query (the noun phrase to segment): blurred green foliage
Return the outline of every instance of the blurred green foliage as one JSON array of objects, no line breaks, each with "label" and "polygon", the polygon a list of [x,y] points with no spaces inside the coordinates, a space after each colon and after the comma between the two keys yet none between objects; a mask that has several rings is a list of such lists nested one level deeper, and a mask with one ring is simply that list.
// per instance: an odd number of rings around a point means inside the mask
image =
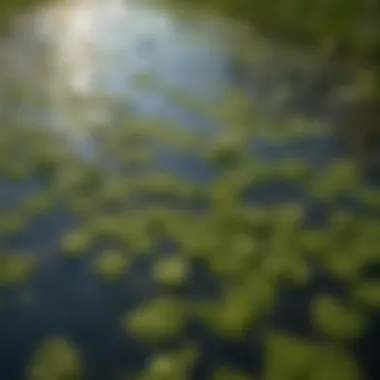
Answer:
[{"label": "blurred green foliage", "polygon": [[[1,175],[11,183],[19,183],[33,175],[44,181],[45,186],[2,216],[0,233],[5,237],[23,233],[27,225],[59,205],[68,208],[81,223],[74,229],[62,231],[58,246],[63,261],[90,260],[94,272],[107,282],[116,282],[128,276],[129,267],[143,255],[150,260],[151,279],[156,285],[155,296],[126,311],[119,325],[126,334],[157,352],[140,375],[132,379],[191,379],[191,367],[196,364],[197,346],[167,352],[161,351],[180,337],[190,323],[196,322],[213,336],[235,343],[252,339],[262,341],[265,347],[263,379],[272,380],[301,378],[311,380],[342,378],[360,380],[366,379],[349,347],[366,334],[370,320],[379,310],[379,282],[366,276],[364,269],[380,262],[379,220],[339,206],[338,200],[350,196],[373,208],[380,196],[380,190],[363,183],[361,164],[354,157],[336,158],[320,169],[291,151],[292,143],[331,137],[331,131],[321,124],[319,133],[306,123],[302,134],[293,125],[301,120],[285,118],[282,122],[283,138],[274,140],[272,126],[260,127],[260,121],[253,117],[241,130],[230,120],[220,127],[218,134],[199,137],[162,120],[130,119],[101,131],[93,141],[99,148],[99,159],[106,157],[118,163],[119,175],[80,159],[70,145],[52,131],[45,130],[45,139],[37,139],[38,130],[22,126],[3,126],[0,135],[8,147]],[[309,305],[309,319],[314,339],[293,336],[290,332],[277,331],[270,323],[270,317],[283,291],[293,291],[315,283],[318,270],[345,289],[345,296],[329,292],[317,294]],[[46,348],[38,348],[27,369],[31,380],[82,378],[80,361],[71,343],[53,340]],[[325,225],[315,226],[308,224],[308,203],[294,198],[267,204],[245,201],[244,196],[248,190],[263,186],[278,186],[278,181],[294,185],[311,199],[328,209]],[[157,165],[163,148],[178,155],[192,153],[220,174],[209,183],[188,181]],[[35,268],[34,254],[22,252],[1,252],[0,286],[27,284]],[[179,292],[193,281],[192,270],[194,263],[201,264],[220,285],[221,296],[211,299],[190,299]],[[254,152],[248,153],[246,142],[263,139],[277,149],[286,148],[287,154],[269,163]],[[251,377],[238,369],[222,366],[213,372],[214,379],[243,379]],[[24,146],[23,155],[34,159],[21,160],[18,148],[22,140],[9,138],[24,133],[31,137]],[[161,256],[155,255],[155,248],[168,239],[176,244]],[[140,169],[132,176],[130,158],[137,152],[144,159],[133,162]],[[9,169],[18,158],[23,175],[15,177]],[[193,201],[202,201],[205,209],[201,212],[188,206]],[[50,150],[44,149],[46,138],[51,142]],[[135,205],[141,196],[146,202]],[[224,112],[228,114],[228,104],[224,104]],[[232,113],[236,112],[236,104],[232,104]],[[100,240],[110,248],[99,246]],[[183,152],[177,146],[187,146]],[[40,164],[42,155],[45,165]]]},{"label": "blurred green foliage", "polygon": [[0,4],[0,32],[8,30],[10,20],[18,14],[18,13],[23,12],[31,8],[44,2],[51,1],[49,0],[3,0]]},{"label": "blurred green foliage", "polygon": [[[310,138],[328,137],[328,128],[321,127],[319,133],[310,129],[307,120],[284,120],[282,124],[262,127],[256,119],[242,125],[237,121],[245,99],[233,93],[228,102],[209,113],[225,120],[217,136],[190,136],[165,120],[126,120],[102,131],[95,142],[99,145],[99,159],[111,159],[119,164],[120,176],[84,163],[61,138],[50,131],[39,132],[26,126],[2,125],[0,132],[1,151],[0,176],[13,184],[35,175],[47,185],[42,191],[35,193],[18,207],[0,216],[0,237],[5,238],[19,234],[40,215],[49,213],[56,205],[65,206],[75,214],[80,223],[77,229],[63,232],[57,245],[63,260],[92,260],[94,271],[106,281],[118,280],[126,276],[130,265],[143,254],[151,255],[153,279],[159,290],[153,298],[126,312],[120,323],[125,334],[157,350],[137,379],[158,380],[191,380],[191,369],[197,362],[197,347],[181,347],[174,351],[163,350],[163,345],[179,337],[191,321],[196,321],[214,336],[232,342],[257,339],[263,342],[264,368],[260,378],[267,380],[327,380],[331,379],[362,380],[366,378],[350,348],[367,330],[369,321],[380,309],[380,283],[366,277],[363,268],[379,265],[380,257],[379,223],[375,218],[342,210],[334,201],[348,195],[370,206],[379,205],[380,190],[371,188],[362,181],[362,169],[354,158],[337,159],[319,170],[303,159],[292,154],[270,163],[247,151],[246,142],[262,139],[278,148]],[[265,1],[219,0],[208,3],[213,7],[249,20],[281,35],[322,45],[342,42],[362,55],[379,48],[379,25],[374,3],[368,0],[332,1],[269,0]],[[268,320],[283,290],[293,291],[316,281],[318,271],[345,288],[345,295],[319,294],[311,302],[309,311],[314,339],[296,336],[273,328]],[[25,371],[29,380],[71,380],[85,378],[80,355],[72,342],[54,336],[37,347]],[[280,180],[295,185],[310,199],[328,208],[330,217],[324,226],[312,226],[307,223],[306,206],[301,199],[291,199],[273,204],[247,203],[243,198],[248,189]],[[181,180],[171,173],[158,173],[159,151],[152,142],[178,153],[190,151],[221,174],[208,185]],[[202,264],[221,287],[221,296],[211,300],[182,298],[173,292],[191,280],[191,266],[194,262]],[[1,251],[0,262],[0,286],[18,285],[29,279],[35,267],[29,256]],[[214,379],[243,379],[252,377],[236,369],[223,366],[214,370]],[[176,243],[176,249],[166,257],[155,261],[155,247],[168,238]],[[204,212],[189,210],[188,203],[202,200],[207,207]],[[106,240],[113,248],[91,254],[100,239]],[[149,207],[135,207],[140,196],[150,200]],[[2,3],[2,18],[16,4]],[[138,167],[138,176],[129,175],[131,168]],[[170,207],[163,200],[172,200],[177,207]]]},{"label": "blurred green foliage", "polygon": [[330,49],[338,46],[347,53],[362,55],[368,57],[378,55],[380,46],[380,14],[379,3],[375,0],[248,0],[192,0],[192,4],[197,3],[201,6],[209,7],[214,10],[219,10],[229,15],[250,23],[267,33],[281,39],[316,45],[325,49]]}]

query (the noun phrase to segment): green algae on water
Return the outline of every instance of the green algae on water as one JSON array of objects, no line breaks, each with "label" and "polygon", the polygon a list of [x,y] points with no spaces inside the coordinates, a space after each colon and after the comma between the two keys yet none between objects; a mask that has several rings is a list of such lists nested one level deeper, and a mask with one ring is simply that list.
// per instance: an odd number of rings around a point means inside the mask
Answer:
[{"label": "green algae on water", "polygon": [[166,296],[162,296],[139,306],[134,310],[126,314],[122,321],[122,324],[126,333],[144,342],[155,343],[159,343],[169,341],[179,335],[185,328],[187,321],[186,310],[182,300],[171,298]]},{"label": "green algae on water", "polygon": [[41,342],[32,355],[26,369],[26,378],[29,380],[79,380],[84,379],[84,375],[81,356],[77,348],[69,341],[60,337],[51,337]]},{"label": "green algae on water", "polygon": [[298,181],[300,182],[305,181],[312,177],[313,171],[313,166],[301,159],[289,157],[282,160],[276,167],[276,175],[277,179],[289,181]]},{"label": "green algae on water", "polygon": [[18,234],[22,232],[27,228],[29,220],[28,215],[24,212],[17,210],[2,212],[0,216],[0,237],[7,237],[13,235]]},{"label": "green algae on water", "polygon": [[78,229],[64,234],[61,239],[60,247],[63,255],[67,258],[78,258],[83,256],[87,254],[92,247],[93,243],[93,234],[86,229],[82,228],[83,229]]},{"label": "green algae on water", "polygon": [[28,197],[21,203],[21,207],[23,214],[30,218],[37,217],[45,214],[52,210],[56,203],[56,200],[52,194],[48,192],[44,191],[40,191],[39,193],[33,194]]},{"label": "green algae on water", "polygon": [[337,346],[327,345],[325,347],[321,347],[316,353],[314,362],[315,363],[308,368],[308,379],[315,380],[337,379],[354,380],[362,380],[368,378],[359,367],[358,362],[353,356]]},{"label": "green algae on water", "polygon": [[254,377],[236,369],[230,367],[224,366],[217,368],[213,373],[211,380],[254,380]]},{"label": "green algae on water", "polygon": [[267,380],[276,380],[280,379],[285,380],[290,380],[301,377],[308,375],[308,370],[318,359],[318,345],[314,344],[303,338],[296,337],[284,332],[271,332],[265,340],[265,352],[264,356],[265,360],[264,369],[264,378]]},{"label": "green algae on water", "polygon": [[311,308],[311,319],[314,327],[324,334],[334,339],[343,340],[354,340],[360,338],[365,331],[367,322],[365,316],[360,313],[360,311],[346,305],[341,301],[330,296],[320,296],[313,300]]},{"label": "green algae on water", "polygon": [[[85,225],[64,235],[60,243],[63,255],[68,258],[78,258],[90,251],[95,239],[104,239],[116,248],[102,252],[93,262],[94,270],[105,280],[119,280],[126,274],[132,259],[129,253],[153,252],[159,238],[170,236],[181,248],[177,256],[158,259],[152,271],[154,280],[172,290],[189,281],[190,260],[195,258],[205,264],[212,278],[218,278],[222,293],[219,300],[193,302],[195,317],[213,333],[228,340],[243,340],[249,337],[250,329],[257,327],[273,308],[283,285],[304,286],[313,276],[315,268],[312,262],[336,281],[348,285],[352,304],[348,305],[331,296],[317,297],[312,303],[310,312],[313,325],[321,338],[341,344],[355,340],[362,335],[366,327],[366,317],[362,315],[360,308],[368,312],[379,308],[379,283],[362,278],[361,268],[378,260],[379,225],[344,212],[330,210],[329,225],[319,229],[304,228],[303,208],[294,204],[276,204],[267,208],[258,202],[250,205],[244,204],[242,197],[250,186],[266,181],[281,180],[297,184],[319,200],[332,204],[339,195],[354,195],[369,206],[378,205],[378,191],[360,191],[361,172],[354,160],[338,159],[320,172],[305,160],[290,155],[270,164],[247,152],[245,145],[251,141],[262,138],[274,148],[288,148],[304,139],[319,137],[329,132],[313,120],[298,118],[281,120],[277,125],[264,125],[250,115],[254,109],[244,94],[232,90],[225,104],[210,113],[223,124],[216,138],[200,135],[193,138],[165,120],[129,120],[115,128],[100,145],[105,158],[125,169],[134,169],[144,174],[137,180],[121,178],[95,170],[60,153],[55,153],[58,144],[50,144],[47,138],[34,142],[36,169],[52,180],[49,189],[57,200],[63,200]],[[264,342],[266,363],[263,377],[267,380],[291,380],[298,379],[325,380],[336,379],[355,380],[363,378],[354,361],[349,355],[335,348],[283,333],[271,332]],[[126,333],[136,339],[149,344],[165,343],[179,337],[186,327],[188,307],[184,299],[170,298],[164,292],[157,297],[141,304],[124,316],[122,324]],[[207,188],[179,180],[174,175],[156,173],[154,142],[176,154],[191,150],[211,163],[221,176]],[[73,380],[80,365],[76,351],[67,341],[56,339],[40,348],[28,369],[31,380]],[[156,352],[139,378],[146,380],[190,380],[189,369],[194,354],[179,349],[172,352]],[[201,215],[185,215],[180,206],[174,210],[156,205],[163,198],[191,198],[200,195],[211,208]],[[0,258],[0,284],[14,283],[29,276],[29,264]],[[48,209],[50,200],[41,194],[22,205],[26,217],[40,214]],[[24,216],[8,214],[0,221],[3,235],[22,231]],[[244,380],[252,377],[228,367],[221,367],[214,372],[214,380]],[[128,209],[136,195],[155,198],[155,205],[135,211]],[[171,92],[183,107],[200,110],[203,106],[194,99]],[[9,167],[11,175],[19,166]]]},{"label": "green algae on water", "polygon": [[18,253],[14,252],[8,253],[0,253],[0,285],[8,285],[21,284],[27,282],[30,278],[31,275],[33,275],[35,266],[35,260],[33,256],[29,255],[22,255]]},{"label": "green algae on water", "polygon": [[366,206],[371,208],[380,209],[380,190],[376,188],[377,189],[371,188],[363,188],[358,195],[360,202]]},{"label": "green algae on water", "polygon": [[237,234],[226,241],[225,244],[221,244],[220,249],[209,252],[203,259],[212,274],[221,279],[238,278],[245,274],[246,271],[250,270],[257,259],[258,247],[258,243],[256,239],[251,237],[247,234],[240,233],[242,234]]},{"label": "green algae on water", "polygon": [[[254,302],[254,297],[248,291],[244,293],[242,288],[237,287],[228,291],[222,299],[218,301],[200,302],[196,307],[195,313],[200,321],[211,331],[224,338],[234,341],[240,341],[246,338],[250,328],[263,314],[263,306]],[[258,293],[261,291],[257,289]]]},{"label": "green algae on water", "polygon": [[161,259],[158,261],[154,268],[153,274],[156,281],[160,284],[168,286],[178,286],[182,285],[189,279],[190,273],[190,263],[182,256],[177,255]]},{"label": "green algae on water", "polygon": [[95,265],[97,273],[105,280],[116,280],[122,277],[126,272],[130,263],[131,259],[127,253],[117,250],[107,250],[102,252],[96,260]]},{"label": "green algae on water", "polygon": [[243,141],[240,135],[236,133],[223,134],[213,141],[212,145],[207,151],[207,156],[206,156],[210,163],[217,166],[223,167],[223,168],[238,164],[241,161],[243,145],[242,144]]},{"label": "green algae on water", "polygon": [[325,228],[307,228],[309,229],[304,229],[300,232],[298,241],[301,249],[305,257],[312,257],[322,259],[325,257],[327,252],[329,252],[332,244],[331,240],[331,236],[329,230]]},{"label": "green algae on water", "polygon": [[180,379],[182,380],[191,379],[191,372],[198,357],[197,350],[193,347],[181,347],[176,350],[156,354],[151,359],[139,379],[144,380],[176,380]]},{"label": "green algae on water", "polygon": [[367,306],[376,310],[380,310],[380,280],[363,280],[358,283],[354,285],[351,294],[354,300],[359,302]]}]

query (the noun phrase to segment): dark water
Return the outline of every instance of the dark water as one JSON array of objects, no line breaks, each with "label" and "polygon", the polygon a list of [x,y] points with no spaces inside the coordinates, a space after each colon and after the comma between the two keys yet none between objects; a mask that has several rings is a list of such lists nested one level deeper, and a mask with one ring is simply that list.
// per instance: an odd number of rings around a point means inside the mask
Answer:
[{"label": "dark water", "polygon": [[[223,93],[219,89],[230,84],[247,90],[265,120],[273,116],[280,118],[284,113],[295,112],[329,122],[340,113],[340,103],[329,96],[347,80],[338,67],[316,68],[316,58],[274,45],[257,37],[244,50],[251,63],[250,67],[236,56],[237,41],[243,43],[237,28],[211,18],[202,21],[182,20],[166,11],[146,8],[127,1],[125,9],[122,1],[95,2],[83,0],[79,6],[58,6],[16,21],[13,38],[2,44],[2,67],[0,96],[2,100],[0,118],[16,125],[26,120],[59,130],[73,143],[72,148],[91,161],[97,152],[78,127],[106,123],[110,117],[103,99],[128,100],[139,115],[155,115],[168,117],[187,129],[200,131],[212,128],[205,118],[177,107],[159,91],[139,91],[133,88],[132,76],[140,71],[149,71],[166,84],[175,85],[210,103]],[[97,277],[88,261],[68,262],[61,258],[57,241],[61,234],[77,223],[74,217],[64,210],[58,209],[33,223],[24,234],[0,242],[0,248],[30,249],[39,253],[37,274],[26,289],[2,289],[5,304],[0,314],[0,372],[5,380],[23,379],[24,364],[33,349],[45,336],[59,334],[72,338],[84,355],[89,379],[115,379],[126,371],[141,368],[152,351],[129,338],[122,330],[120,321],[124,312],[157,294],[158,290],[149,275],[150,263],[145,259],[136,260],[126,278],[119,284],[106,284]],[[258,372],[261,364],[260,340],[238,344],[218,340],[195,325],[189,327],[184,340],[200,342],[202,359],[193,379],[207,379],[214,364],[228,362],[251,372]],[[304,335],[309,335],[307,310],[311,297],[321,291],[342,292],[338,285],[316,275],[308,287],[297,292],[283,294],[272,316],[274,325]],[[289,148],[293,152],[322,168],[341,153],[333,138],[326,137]],[[162,152],[159,166],[199,180],[208,180],[213,174],[210,169],[193,157],[179,157],[169,152]],[[188,297],[212,297],[218,294],[218,287],[204,268],[193,263],[192,280],[184,291]],[[380,332],[376,322],[357,350],[372,379],[380,373],[375,354],[379,350]],[[275,185],[251,191],[248,197],[252,200],[269,203],[275,201],[303,197],[299,189]],[[9,207],[41,185],[36,182],[13,184],[0,180],[0,206]],[[276,88],[286,83],[294,89],[293,99],[275,113],[271,101]],[[282,153],[265,143],[256,143],[254,149],[269,158]],[[22,301],[22,294],[30,292],[34,302],[30,305]],[[323,213],[319,207],[311,207],[310,212],[316,218]]]}]

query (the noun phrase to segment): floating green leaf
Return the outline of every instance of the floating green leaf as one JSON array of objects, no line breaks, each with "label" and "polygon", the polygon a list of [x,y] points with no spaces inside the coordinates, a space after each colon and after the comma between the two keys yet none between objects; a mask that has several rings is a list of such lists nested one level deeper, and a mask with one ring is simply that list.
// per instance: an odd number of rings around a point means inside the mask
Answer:
[{"label": "floating green leaf", "polygon": [[84,378],[84,374],[81,357],[76,347],[68,340],[58,337],[51,337],[42,342],[36,349],[36,350],[30,359],[26,372],[26,378],[29,380],[79,380]]},{"label": "floating green leaf", "polygon": [[338,300],[328,296],[318,296],[313,302],[311,308],[311,319],[314,327],[330,337],[345,340],[353,340],[358,338],[365,332],[367,319],[357,310],[344,304]]}]

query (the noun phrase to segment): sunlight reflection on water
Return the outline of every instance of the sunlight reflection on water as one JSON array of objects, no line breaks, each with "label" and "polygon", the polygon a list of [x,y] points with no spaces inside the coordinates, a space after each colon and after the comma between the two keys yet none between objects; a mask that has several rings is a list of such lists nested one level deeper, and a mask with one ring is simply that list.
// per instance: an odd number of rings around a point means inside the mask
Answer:
[{"label": "sunlight reflection on water", "polygon": [[[211,36],[205,40],[191,41],[185,33],[178,33],[175,17],[167,13],[147,9],[130,2],[115,0],[82,0],[78,1],[64,1],[38,11],[33,15],[31,30],[26,29],[26,33],[33,33],[35,46],[42,47],[43,54],[33,61],[28,56],[28,64],[22,80],[30,82],[40,69],[38,80],[42,82],[48,101],[45,107],[54,110],[55,117],[50,119],[50,124],[59,124],[65,128],[69,125],[74,129],[82,128],[90,124],[105,124],[108,116],[104,108],[104,100],[119,96],[138,104],[139,110],[143,113],[160,112],[165,102],[161,93],[154,92],[142,94],[133,88],[132,79],[135,75],[146,73],[160,74],[160,79],[171,84],[185,85],[189,90],[210,89],[222,80],[222,63],[218,60],[217,47]],[[17,52],[17,45],[21,48],[25,39],[25,34],[20,33],[14,42],[14,51]],[[16,62],[25,61],[25,57],[13,57]],[[14,65],[12,69],[20,76],[20,71]]]},{"label": "sunlight reflection on water", "polygon": [[[251,41],[251,35],[238,27],[213,18],[181,19],[173,12],[147,4],[130,0],[62,0],[41,8],[21,18],[15,25],[13,37],[8,43],[8,53],[3,49],[2,55],[7,63],[0,80],[6,84],[2,86],[3,97],[9,97],[10,89],[16,88],[16,97],[14,101],[17,112],[12,107],[4,106],[10,115],[11,122],[30,122],[65,131],[69,138],[82,140],[79,145],[91,149],[88,143],[88,131],[97,126],[110,126],[114,116],[112,105],[129,103],[139,115],[164,117],[179,123],[181,127],[193,129],[208,128],[207,123],[177,105],[162,90],[162,86],[174,86],[208,102],[217,97],[231,84],[240,85],[252,92],[252,100],[261,106],[272,99],[273,88],[280,87],[287,70],[297,74],[300,89],[307,88],[301,99],[302,104],[328,102],[327,96],[313,94],[313,87],[309,85],[313,80],[313,74],[306,75],[304,67],[316,65],[312,57],[274,46],[271,42],[255,37]],[[142,89],[137,87],[134,80],[140,74],[149,74],[159,81],[157,88]],[[248,69],[235,64],[235,53],[238,46],[242,47],[252,68]],[[243,46],[246,40],[250,45]]]}]

